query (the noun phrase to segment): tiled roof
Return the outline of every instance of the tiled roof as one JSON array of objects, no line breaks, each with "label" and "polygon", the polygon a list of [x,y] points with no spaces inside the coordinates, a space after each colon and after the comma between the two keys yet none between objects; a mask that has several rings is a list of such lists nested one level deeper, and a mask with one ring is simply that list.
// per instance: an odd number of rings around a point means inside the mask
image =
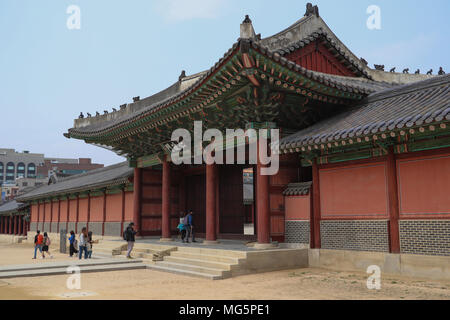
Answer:
[{"label": "tiled roof", "polygon": [[382,82],[378,82],[363,78],[348,77],[332,75],[309,70],[281,56],[279,53],[273,52],[257,41],[249,39],[239,39],[217,63],[209,70],[198,74],[194,77],[188,77],[190,83],[183,86],[182,90],[168,89],[167,94],[158,93],[158,100],[152,96],[137,102],[140,107],[135,107],[131,104],[128,111],[119,111],[104,116],[100,116],[97,122],[97,118],[83,119],[85,121],[92,121],[87,125],[73,128],[64,136],[69,137],[73,134],[77,134],[85,136],[95,136],[134,121],[147,115],[156,112],[185,98],[194,93],[204,82],[207,79],[217,71],[227,59],[233,55],[241,45],[245,44],[256,50],[268,58],[295,72],[299,73],[306,77],[319,82],[327,86],[341,90],[344,92],[357,92],[366,95],[381,90],[392,87],[392,84]]},{"label": "tiled roof", "polygon": [[6,215],[14,213],[18,211],[27,207],[29,205],[21,203],[20,203],[15,200],[13,200],[0,205],[0,216],[2,215]]},{"label": "tiled roof", "polygon": [[22,201],[27,201],[34,200],[51,196],[63,195],[65,194],[85,191],[123,184],[128,182],[128,178],[133,176],[134,172],[134,169],[129,167],[127,162],[125,162],[103,168],[90,171],[84,174],[76,175],[60,180],[55,184],[47,185],[37,188],[21,196],[17,197],[17,200]]},{"label": "tiled roof", "polygon": [[326,143],[338,140],[389,131],[436,122],[450,120],[450,74],[410,84],[399,86],[372,94],[363,102],[347,111],[318,123],[306,129],[280,140],[280,151],[315,144]]},{"label": "tiled roof", "polygon": [[305,182],[301,183],[293,183],[289,184],[287,188],[283,193],[284,196],[295,196],[306,195],[310,193],[310,190],[312,186],[312,182]]},{"label": "tiled roof", "polygon": [[295,23],[286,29],[270,37],[261,40],[261,45],[268,47],[271,51],[279,53],[281,55],[285,55],[304,47],[318,39],[321,38],[325,39],[331,47],[347,61],[358,73],[362,74],[366,77],[371,78],[368,72],[368,67],[347,48],[339,38],[335,35],[322,18],[315,15],[312,15],[303,17]]}]

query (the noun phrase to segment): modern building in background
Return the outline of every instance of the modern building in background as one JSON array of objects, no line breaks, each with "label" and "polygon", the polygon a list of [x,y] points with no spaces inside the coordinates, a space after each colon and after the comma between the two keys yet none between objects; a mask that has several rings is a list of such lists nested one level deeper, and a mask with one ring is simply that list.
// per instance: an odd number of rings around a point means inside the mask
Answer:
[{"label": "modern building in background", "polygon": [[60,178],[88,172],[88,171],[104,167],[104,164],[93,164],[90,158],[71,159],[55,158],[46,158],[44,154],[32,153],[28,151],[18,152],[13,149],[4,149],[0,148],[0,179],[1,197],[0,202],[12,199],[22,190],[32,187],[40,186],[48,183],[50,178],[56,179]]}]

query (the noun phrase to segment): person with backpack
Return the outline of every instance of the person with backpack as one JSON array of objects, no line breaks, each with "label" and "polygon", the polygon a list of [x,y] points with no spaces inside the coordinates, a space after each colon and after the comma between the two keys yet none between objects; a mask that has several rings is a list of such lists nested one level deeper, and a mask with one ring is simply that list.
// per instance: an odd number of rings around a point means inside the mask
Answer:
[{"label": "person with backpack", "polygon": [[73,231],[70,232],[69,242],[70,246],[69,244],[70,257],[73,257],[74,254],[78,254],[78,250],[76,248],[77,242],[75,234],[75,232]]},{"label": "person with backpack", "polygon": [[124,232],[123,235],[124,240],[127,241],[128,244],[127,249],[127,256],[125,256],[129,259],[132,259],[131,254],[132,251],[135,243],[135,236],[137,233],[138,232],[134,230],[134,224],[135,223],[131,222]]},{"label": "person with backpack", "polygon": [[82,231],[80,235],[79,248],[79,258],[81,261],[84,251],[84,259],[87,259],[88,257],[87,247],[88,239],[87,228],[85,227],[81,229],[83,230]]},{"label": "person with backpack", "polygon": [[45,259],[45,252],[47,252],[52,260],[53,257],[49,251],[49,246],[51,245],[51,241],[49,236],[48,236],[47,232],[44,232],[43,242],[42,253],[42,258]]},{"label": "person with backpack", "polygon": [[34,251],[34,258],[32,259],[36,259],[37,251],[38,250],[39,250],[41,254],[42,252],[43,236],[41,235],[39,230],[38,229],[36,236],[35,234],[34,242],[35,246]]}]

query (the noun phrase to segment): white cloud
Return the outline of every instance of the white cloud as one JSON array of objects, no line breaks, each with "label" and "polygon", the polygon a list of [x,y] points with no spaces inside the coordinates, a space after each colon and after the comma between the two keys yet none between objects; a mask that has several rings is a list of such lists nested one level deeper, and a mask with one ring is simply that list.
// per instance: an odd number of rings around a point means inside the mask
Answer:
[{"label": "white cloud", "polygon": [[226,3],[226,0],[159,0],[156,6],[157,11],[161,14],[166,21],[171,22],[177,22],[195,19],[213,19],[219,16]]}]

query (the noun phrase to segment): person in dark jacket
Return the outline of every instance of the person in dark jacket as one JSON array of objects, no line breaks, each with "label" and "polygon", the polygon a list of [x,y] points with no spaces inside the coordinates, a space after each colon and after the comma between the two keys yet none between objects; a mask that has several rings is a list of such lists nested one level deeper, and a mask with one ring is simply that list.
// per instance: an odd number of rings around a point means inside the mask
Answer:
[{"label": "person in dark jacket", "polygon": [[69,245],[70,257],[73,257],[74,254],[78,254],[78,250],[76,248],[76,239],[75,232],[73,231],[70,232],[69,242],[70,246]]},{"label": "person in dark jacket", "polygon": [[134,229],[134,224],[133,222],[129,224],[129,225],[125,231],[125,240],[126,240],[128,244],[127,253],[127,258],[132,259],[131,254],[132,251],[135,243],[135,237],[137,232]]},{"label": "person in dark jacket", "polygon": [[189,243],[189,239],[192,235],[192,242],[198,242],[195,240],[194,227],[194,219],[193,214],[194,214],[192,210],[191,209],[186,217],[187,227],[187,237],[186,242]]}]

